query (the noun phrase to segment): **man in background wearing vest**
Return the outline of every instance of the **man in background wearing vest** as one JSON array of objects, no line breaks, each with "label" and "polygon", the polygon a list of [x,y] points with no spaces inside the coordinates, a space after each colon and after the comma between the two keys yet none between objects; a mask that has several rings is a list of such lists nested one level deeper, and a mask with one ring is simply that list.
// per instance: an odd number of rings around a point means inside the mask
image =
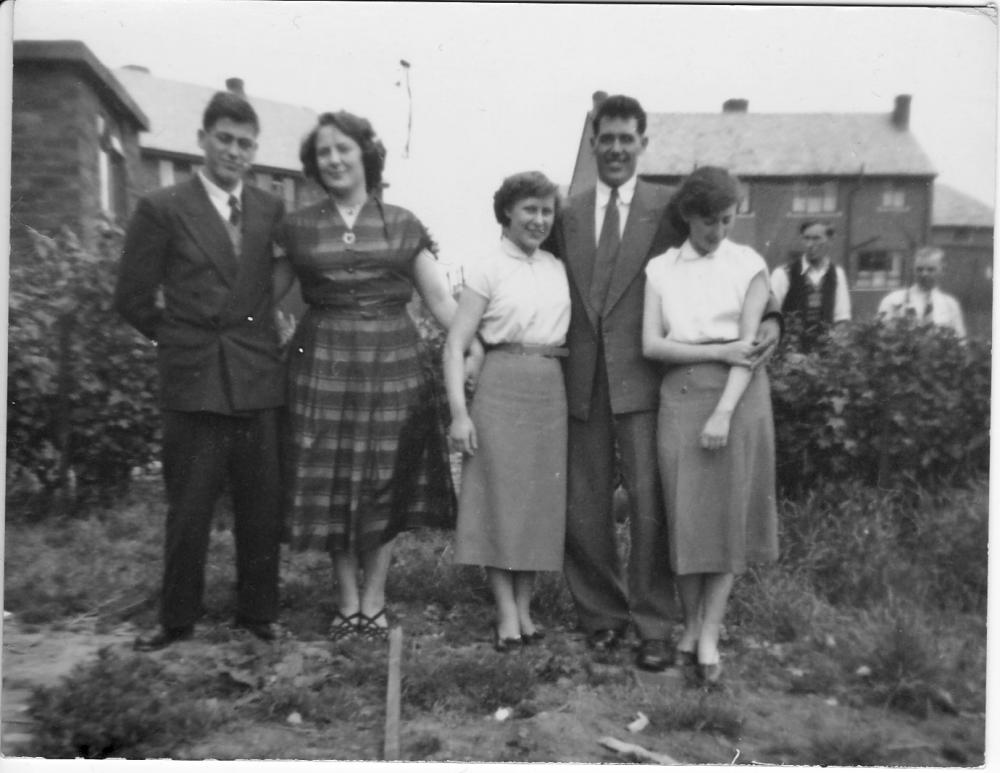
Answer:
[{"label": "man in background wearing vest", "polygon": [[771,289],[786,319],[791,314],[796,314],[802,322],[802,346],[807,350],[813,346],[820,334],[833,324],[851,321],[849,289],[843,268],[834,265],[829,256],[830,242],[835,231],[827,222],[810,220],[801,224],[800,233],[805,249],[803,256],[775,269],[771,276]]},{"label": "man in background wearing vest", "polygon": [[942,269],[943,252],[939,247],[920,247],[916,252],[914,269],[917,281],[910,287],[894,291],[883,298],[878,309],[879,316],[885,319],[901,318],[908,315],[922,323],[951,328],[960,340],[967,337],[960,305],[954,297],[939,290],[936,285]]}]

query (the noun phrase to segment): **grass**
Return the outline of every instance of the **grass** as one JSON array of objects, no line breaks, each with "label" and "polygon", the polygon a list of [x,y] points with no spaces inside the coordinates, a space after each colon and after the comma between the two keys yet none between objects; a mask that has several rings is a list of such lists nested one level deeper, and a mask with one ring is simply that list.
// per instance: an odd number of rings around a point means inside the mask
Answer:
[{"label": "grass", "polygon": [[[452,534],[430,531],[409,533],[400,537],[389,579],[390,616],[405,629],[402,694],[404,723],[439,717],[446,726],[489,718],[498,707],[510,707],[513,723],[556,708],[574,695],[588,695],[611,706],[646,709],[652,731],[745,740],[747,708],[762,690],[776,690],[794,698],[830,698],[857,711],[881,711],[913,722],[958,710],[970,714],[985,711],[986,481],[944,496],[859,489],[828,490],[782,506],[782,561],[752,570],[738,580],[728,616],[724,655],[737,691],[720,694],[683,690],[656,695],[636,684],[627,648],[600,658],[586,654],[578,637],[567,636],[576,623],[572,603],[561,576],[549,572],[538,577],[534,607],[537,619],[551,633],[541,645],[501,658],[488,645],[492,601],[482,570],[453,564]],[[40,725],[33,753],[45,756],[184,756],[184,746],[202,736],[253,721],[283,728],[294,713],[315,732],[376,732],[384,718],[386,649],[359,644],[331,648],[324,635],[333,609],[334,588],[328,556],[285,553],[282,563],[282,619],[293,637],[274,646],[260,645],[229,630],[234,580],[232,537],[221,527],[213,532],[207,571],[206,615],[195,643],[154,657],[104,652],[58,686],[36,693],[31,706]],[[63,627],[85,620],[113,626],[136,599],[154,599],[160,579],[164,508],[160,486],[149,482],[100,516],[28,523],[8,514],[5,604],[23,625]],[[786,758],[814,764],[877,764],[887,761],[878,727],[824,727],[793,741]],[[409,759],[441,758],[447,736],[423,727],[404,751]],[[979,760],[983,740],[973,731],[941,752],[949,760]],[[533,742],[516,739],[487,759],[542,759]],[[156,623],[154,603],[130,618],[139,625]]]}]

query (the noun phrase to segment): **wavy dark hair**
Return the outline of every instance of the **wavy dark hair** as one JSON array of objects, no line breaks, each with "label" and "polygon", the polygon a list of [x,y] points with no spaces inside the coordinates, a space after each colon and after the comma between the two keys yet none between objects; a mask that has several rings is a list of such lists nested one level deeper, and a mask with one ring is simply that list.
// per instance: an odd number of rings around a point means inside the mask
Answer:
[{"label": "wavy dark hair", "polygon": [[740,201],[741,195],[738,179],[722,167],[704,166],[695,169],[688,177],[684,179],[668,205],[667,215],[670,219],[671,224],[682,237],[687,237],[691,231],[686,220],[692,216],[701,217],[709,217],[719,214]]},{"label": "wavy dark hair", "polygon": [[219,120],[228,119],[236,123],[251,124],[254,128],[255,132],[259,133],[260,127],[258,116],[251,104],[243,97],[228,91],[221,91],[214,94],[206,106],[202,118],[202,127],[206,132],[212,129]]},{"label": "wavy dark hair", "polygon": [[637,123],[637,129],[640,136],[645,134],[647,122],[647,116],[639,101],[630,96],[618,94],[607,97],[599,104],[592,117],[592,128],[594,136],[598,135],[600,122],[604,118],[620,118],[624,119],[635,118]]},{"label": "wavy dark hair", "polygon": [[500,187],[495,193],[493,199],[493,206],[496,219],[503,226],[510,225],[510,219],[505,212],[518,202],[527,198],[542,198],[550,196],[555,197],[558,209],[558,186],[547,178],[543,173],[536,171],[527,171],[508,176],[503,181]]},{"label": "wavy dark hair", "polygon": [[367,192],[380,190],[386,155],[386,148],[377,136],[370,122],[364,118],[343,110],[335,112],[328,112],[320,115],[317,124],[302,141],[299,156],[305,175],[325,188],[320,177],[316,156],[316,145],[319,129],[328,126],[335,127],[355,141],[360,146]]}]

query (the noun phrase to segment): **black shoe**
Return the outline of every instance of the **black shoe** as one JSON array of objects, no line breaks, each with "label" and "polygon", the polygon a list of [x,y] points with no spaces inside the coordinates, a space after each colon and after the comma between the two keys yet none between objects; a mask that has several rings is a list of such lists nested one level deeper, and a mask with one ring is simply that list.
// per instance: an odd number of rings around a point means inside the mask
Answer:
[{"label": "black shoe", "polygon": [[493,627],[494,649],[498,652],[503,653],[507,653],[521,648],[524,642],[522,637],[517,637],[501,638],[499,632],[498,628],[495,624]]},{"label": "black shoe", "polygon": [[673,663],[673,655],[666,641],[657,639],[646,639],[641,642],[635,664],[640,668],[649,671],[663,671]]},{"label": "black shoe", "polygon": [[721,687],[723,668],[721,662],[717,662],[708,664],[698,663],[697,668],[698,675],[703,684],[710,689],[717,689]]},{"label": "black shoe", "polygon": [[178,641],[190,639],[193,634],[194,626],[184,626],[177,628],[171,628],[161,627],[153,634],[149,636],[138,636],[134,642],[133,649],[137,651],[148,652],[160,650]]},{"label": "black shoe", "polygon": [[249,632],[262,641],[270,642],[274,641],[280,637],[280,628],[276,623],[270,622],[258,622],[236,619],[235,626]]},{"label": "black shoe", "polygon": [[624,637],[624,632],[622,629],[610,628],[597,630],[589,634],[587,638],[587,643],[590,648],[597,652],[607,652],[616,648]]},{"label": "black shoe", "polygon": [[684,669],[693,667],[697,665],[697,656],[696,651],[689,651],[678,649],[674,649],[674,659],[673,664],[675,667]]},{"label": "black shoe", "polygon": [[524,645],[532,645],[541,641],[545,638],[545,634],[541,629],[537,629],[530,634],[522,634],[521,640]]}]

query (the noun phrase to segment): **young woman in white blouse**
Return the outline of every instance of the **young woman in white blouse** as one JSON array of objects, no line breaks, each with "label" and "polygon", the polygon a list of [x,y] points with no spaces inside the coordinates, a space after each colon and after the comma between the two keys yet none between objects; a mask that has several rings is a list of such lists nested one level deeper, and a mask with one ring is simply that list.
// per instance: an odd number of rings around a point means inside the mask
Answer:
[{"label": "young woman in white blouse", "polygon": [[735,574],[743,572],[749,563],[776,559],[777,543],[774,474],[774,434],[767,374],[752,357],[753,339],[769,296],[767,263],[752,248],[728,241],[740,196],[738,181],[721,168],[703,167],[695,170],[682,184],[671,205],[688,237],[684,244],[652,259],[648,264],[643,327],[644,355],[668,364],[661,387],[658,427],[659,464],[666,503],[671,568],[675,572],[685,618],[684,633],[676,645],[678,666],[698,664],[698,672],[707,683],[717,683],[721,676],[718,639]]},{"label": "young woman in white blouse", "polygon": [[[562,570],[565,531],[567,406],[561,364],[570,315],[569,288],[563,263],[540,247],[553,226],[557,187],[539,172],[525,172],[506,178],[494,197],[494,212],[502,228],[501,240],[467,269],[465,285],[449,330],[444,356],[445,378],[452,418],[450,434],[454,447],[464,453],[456,542],[456,563],[485,566],[496,606],[494,647],[503,653],[543,637],[531,617],[530,606],[535,572]],[[488,351],[470,410],[464,390],[463,354],[477,335]]]}]

